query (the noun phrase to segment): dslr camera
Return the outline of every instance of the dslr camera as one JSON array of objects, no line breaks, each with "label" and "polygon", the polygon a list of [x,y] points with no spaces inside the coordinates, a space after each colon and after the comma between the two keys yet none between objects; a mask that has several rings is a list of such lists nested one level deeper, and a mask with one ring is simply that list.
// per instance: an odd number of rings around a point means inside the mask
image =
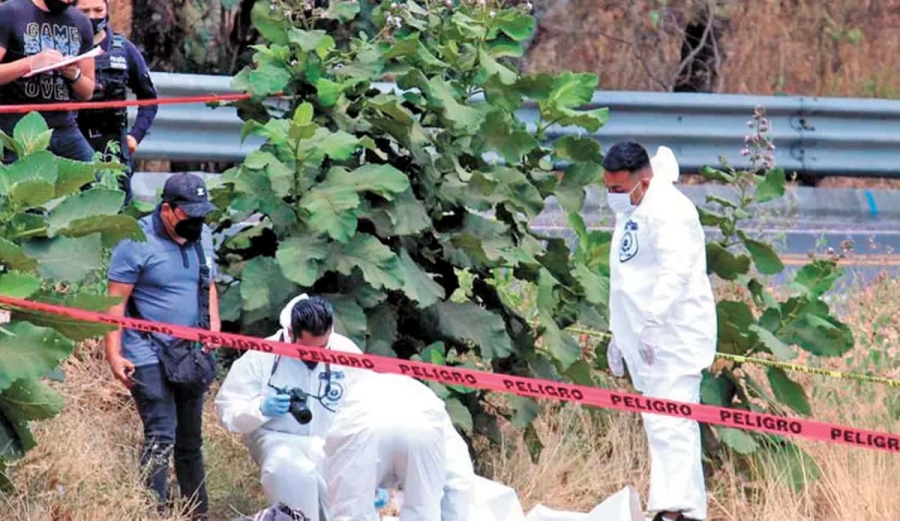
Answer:
[{"label": "dslr camera", "polygon": [[307,404],[308,394],[300,388],[294,388],[290,389],[277,389],[279,393],[290,395],[289,413],[294,417],[297,422],[303,425],[308,424],[312,418],[312,413]]}]

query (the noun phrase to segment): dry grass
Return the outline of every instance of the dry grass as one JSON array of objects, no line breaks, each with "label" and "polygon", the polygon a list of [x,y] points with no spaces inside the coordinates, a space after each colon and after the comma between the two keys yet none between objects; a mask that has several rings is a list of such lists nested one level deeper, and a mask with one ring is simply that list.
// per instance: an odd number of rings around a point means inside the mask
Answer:
[{"label": "dry grass", "polygon": [[[140,439],[139,422],[127,394],[111,383],[105,363],[96,357],[96,348],[85,347],[80,355],[65,364],[66,383],[55,384],[65,396],[67,408],[59,417],[36,425],[39,446],[13,468],[12,476],[18,493],[3,497],[4,519],[64,521],[106,519],[159,520],[148,495],[140,487],[135,464]],[[526,510],[539,503],[552,507],[585,511],[629,483],[644,495],[648,481],[646,443],[638,415],[556,406],[535,425],[545,446],[539,465],[533,464],[518,435],[507,429],[501,449],[481,455],[480,463],[494,478],[517,489]],[[773,519],[799,521],[875,520],[894,519],[900,510],[900,496],[889,492],[900,487],[897,455],[800,440],[799,445],[819,464],[821,479],[809,479],[799,491],[790,486],[776,461],[743,462],[729,459],[709,466],[710,520]],[[885,278],[876,284],[845,293],[844,301],[834,304],[847,310],[845,317],[856,333],[858,349],[846,358],[850,368],[893,375],[897,359],[895,349],[900,323],[900,281]],[[213,519],[228,520],[261,507],[265,502],[258,485],[258,472],[238,438],[219,427],[210,402],[205,415],[205,446]],[[796,379],[808,390],[816,419],[897,433],[900,402],[884,387],[831,380],[803,374]],[[843,360],[831,360],[821,365],[844,369],[848,367]],[[174,515],[164,519],[184,519]]]},{"label": "dry grass", "polygon": [[[530,69],[559,71],[573,69],[598,73],[603,90],[664,90],[673,82],[681,60],[681,46],[687,21],[711,5],[722,24],[719,67],[720,78],[714,91],[741,94],[772,94],[781,93],[816,96],[897,97],[899,73],[895,52],[900,44],[900,34],[896,30],[900,8],[899,0],[785,0],[672,0],[665,2],[653,0],[581,0],[553,2],[541,24],[535,43],[529,53],[527,64]],[[653,26],[652,11],[659,13],[659,23]]]}]

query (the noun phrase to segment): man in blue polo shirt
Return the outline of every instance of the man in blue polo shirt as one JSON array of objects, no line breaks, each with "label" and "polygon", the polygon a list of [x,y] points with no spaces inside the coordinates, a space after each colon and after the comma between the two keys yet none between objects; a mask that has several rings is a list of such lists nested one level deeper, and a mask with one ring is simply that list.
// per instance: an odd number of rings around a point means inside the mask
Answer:
[{"label": "man in blue polo shirt", "polygon": [[[206,187],[201,177],[191,174],[175,174],[165,182],[161,202],[152,214],[139,221],[146,237],[146,242],[122,241],[114,249],[108,272],[109,295],[122,297],[122,302],[110,310],[111,314],[194,327],[199,325],[202,311],[200,306],[201,262],[209,270],[209,327],[213,332],[220,329],[211,232],[204,224],[204,217],[215,208],[209,201]],[[201,427],[203,393],[187,393],[170,385],[160,364],[158,352],[180,341],[172,336],[126,329],[106,334],[106,355],[114,376],[130,389],[144,427],[144,445],[141,456],[141,466],[147,466],[147,485],[159,495],[161,505],[165,504],[169,457],[174,451],[175,469],[181,494],[196,503],[194,519],[205,519],[208,508],[204,466],[201,451],[202,440]]]}]

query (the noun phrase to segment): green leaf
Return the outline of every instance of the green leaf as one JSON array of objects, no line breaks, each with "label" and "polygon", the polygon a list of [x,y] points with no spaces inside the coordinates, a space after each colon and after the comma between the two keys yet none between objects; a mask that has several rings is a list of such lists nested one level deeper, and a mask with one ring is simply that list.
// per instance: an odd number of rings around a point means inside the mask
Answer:
[{"label": "green leaf", "polygon": [[842,271],[834,261],[826,260],[816,260],[800,269],[795,276],[792,286],[802,290],[811,298],[818,298],[829,290],[841,275]]},{"label": "green leaf", "polygon": [[754,324],[749,327],[750,330],[757,334],[760,340],[767,349],[778,358],[781,360],[790,360],[796,358],[796,354],[785,343],[780,340],[770,331]]},{"label": "green leaf", "polygon": [[523,433],[523,439],[528,449],[532,464],[537,465],[539,462],[544,447],[539,435],[532,423]]},{"label": "green leaf", "polygon": [[73,343],[54,330],[35,326],[26,322],[14,322],[4,326],[7,333],[0,334],[0,358],[3,362],[3,369],[0,373],[0,391],[5,391],[16,381],[22,378],[33,378],[41,376],[49,372],[71,353],[74,347]]},{"label": "green leaf", "polygon": [[372,287],[393,290],[401,289],[403,285],[402,273],[398,257],[386,246],[370,235],[358,234],[349,243],[342,245],[340,249],[334,252],[330,260],[330,265],[340,273],[350,275],[356,267],[362,272],[364,278]]},{"label": "green leaf", "polygon": [[575,213],[580,212],[583,206],[585,198],[585,188],[590,185],[598,182],[602,173],[602,169],[600,165],[596,163],[575,163],[567,167],[564,172],[562,180],[559,184],[555,192],[557,199],[564,210],[571,213]]},{"label": "green leaf", "polygon": [[728,378],[723,375],[717,376],[713,376],[709,373],[705,371],[701,383],[701,399],[702,403],[722,407],[730,407],[736,393],[736,388],[734,383]]},{"label": "green leaf", "polygon": [[307,192],[300,201],[300,207],[307,211],[309,215],[307,220],[314,231],[325,233],[339,242],[346,243],[356,234],[357,224],[357,215],[355,211],[360,204],[360,199],[352,186],[331,186],[320,185]]},{"label": "green leaf", "polygon": [[403,274],[403,292],[411,299],[418,302],[418,307],[422,308],[426,308],[445,298],[445,292],[443,287],[432,279],[426,271],[425,271],[412,259],[407,250],[403,249],[400,253],[400,268]]},{"label": "green leaf", "polygon": [[419,33],[414,33],[410,36],[399,40],[385,53],[384,58],[388,60],[394,59],[400,57],[411,56],[416,54],[417,50],[421,44],[419,39],[420,35]]},{"label": "green leaf", "polygon": [[517,73],[502,65],[487,52],[479,50],[479,62],[481,70],[476,81],[478,83],[483,83],[487,80],[495,76],[498,78],[500,83],[506,85],[512,85],[517,81],[518,77]]},{"label": "green leaf", "polygon": [[243,310],[248,311],[263,310],[273,316],[277,316],[281,309],[276,310],[277,305],[286,301],[293,296],[296,286],[285,278],[275,260],[270,257],[255,257],[247,262],[241,273],[240,292]]},{"label": "green leaf", "polygon": [[251,93],[256,96],[266,96],[278,93],[283,92],[291,80],[291,76],[290,72],[282,67],[278,67],[268,64],[263,64],[250,72],[249,75]]},{"label": "green leaf", "polygon": [[525,96],[540,101],[549,99],[553,91],[556,78],[548,73],[538,73],[520,77],[516,84],[515,88]]},{"label": "green leaf", "polygon": [[789,378],[783,369],[771,367],[767,367],[766,371],[770,385],[775,396],[780,402],[788,406],[798,413],[804,416],[809,416],[812,412],[805,392],[802,386]]},{"label": "green leaf", "polygon": [[[103,324],[91,323],[73,319],[59,315],[28,310],[16,310],[16,317],[26,320],[36,326],[48,327],[54,329],[65,337],[77,342],[103,335],[107,332],[115,329],[115,327]],[[121,297],[111,297],[104,295],[95,295],[87,293],[70,293],[61,298],[59,294],[42,294],[37,300],[90,311],[100,311],[105,312],[111,307],[121,301]]]},{"label": "green leaf", "polygon": [[762,242],[747,238],[744,238],[743,243],[750,253],[757,268],[762,274],[769,275],[778,274],[784,270],[784,265],[778,255],[771,246]]},{"label": "green leaf", "polygon": [[323,30],[302,30],[294,27],[288,30],[287,35],[289,42],[299,46],[302,51],[307,53],[315,51],[320,57],[324,57],[328,52],[335,47],[335,40]]},{"label": "green leaf", "polygon": [[335,313],[335,331],[349,338],[358,345],[365,345],[367,329],[367,318],[364,311],[352,296],[334,295],[326,295],[325,297],[333,305]]},{"label": "green leaf", "polygon": [[745,355],[759,340],[749,326],[756,322],[753,313],[745,303],[733,301],[720,301],[717,306],[718,351],[732,354]]},{"label": "green leaf", "polygon": [[359,1],[355,0],[345,1],[335,0],[331,0],[329,7],[326,13],[326,17],[345,23],[353,20],[360,11]]},{"label": "green leaf", "polygon": [[481,128],[481,132],[488,147],[498,150],[505,160],[511,164],[519,163],[524,156],[539,145],[536,139],[529,133],[524,130],[511,128],[508,120],[509,116],[499,111],[494,111],[487,116]]},{"label": "green leaf", "polygon": [[601,128],[609,119],[609,110],[607,107],[591,110],[577,110],[551,105],[546,111],[542,110],[542,117],[547,120],[552,121],[555,125],[564,126],[578,126],[590,132],[595,132]]},{"label": "green leaf", "polygon": [[24,252],[39,262],[38,271],[42,277],[71,282],[79,282],[91,272],[101,267],[101,237],[97,234],[78,238],[56,237],[49,239],[32,239],[23,245]]},{"label": "green leaf", "polygon": [[718,432],[722,443],[734,450],[738,453],[744,455],[752,454],[758,450],[759,446],[756,442],[752,434],[743,430],[725,427],[717,427]]},{"label": "green leaf", "polygon": [[330,248],[327,240],[319,236],[307,235],[298,235],[287,238],[279,244],[275,257],[283,275],[288,279],[304,287],[312,287],[324,269],[323,262],[328,256]]},{"label": "green leaf", "polygon": [[841,356],[853,348],[854,340],[852,331],[843,323],[831,316],[818,316],[809,313],[805,313],[786,328],[786,334],[788,334],[791,341],[799,345],[805,350],[817,356],[828,357]]},{"label": "green leaf", "polygon": [[352,135],[342,131],[332,132],[325,128],[317,128],[314,137],[302,143],[301,151],[319,158],[327,156],[336,161],[344,161],[350,158],[357,150],[360,146],[360,140]]},{"label": "green leaf", "polygon": [[367,316],[368,338],[366,346],[366,352],[379,355],[388,356],[397,356],[392,347],[398,336],[398,329],[397,325],[398,317],[397,313],[393,307],[388,303],[382,303],[367,311]]},{"label": "green leaf", "polygon": [[562,371],[566,371],[575,361],[581,358],[582,354],[581,347],[575,339],[560,329],[556,321],[557,301],[554,293],[557,283],[549,271],[545,269],[541,269],[538,282],[537,303],[541,326],[545,328],[543,336],[544,344],[544,349],[554,356]]},{"label": "green leaf", "polygon": [[78,192],[80,188],[94,181],[95,175],[94,167],[89,163],[75,161],[65,158],[57,157],[58,172],[55,190],[55,196],[60,197],[72,194]]},{"label": "green leaf", "polygon": [[[125,194],[121,192],[99,188],[94,188],[84,192],[66,197],[63,201],[52,210],[47,220],[48,235],[52,237],[73,227],[77,227],[80,221],[97,216],[104,218],[117,215],[124,201]],[[128,218],[136,224],[133,218]]]},{"label": "green leaf", "polygon": [[573,274],[576,279],[584,290],[585,297],[590,303],[605,307],[608,306],[608,302],[610,287],[608,278],[600,276],[599,274],[592,271],[583,263],[576,263],[574,267]]},{"label": "green leaf", "polygon": [[556,140],[553,145],[554,154],[560,159],[576,162],[586,162],[601,163],[601,157],[600,144],[591,137],[567,135]]},{"label": "green leaf", "polygon": [[16,123],[13,133],[13,137],[18,143],[22,145],[25,157],[37,151],[44,150],[49,146],[51,132],[45,120],[39,112],[29,112]]},{"label": "green leaf", "polygon": [[786,177],[783,169],[779,168],[767,171],[765,178],[758,185],[755,194],[756,202],[763,203],[783,196],[785,192]]},{"label": "green leaf", "polygon": [[494,22],[499,29],[515,41],[521,41],[526,40],[532,36],[536,27],[536,21],[534,17],[520,11],[513,9],[505,9],[495,17]]},{"label": "green leaf", "polygon": [[[34,447],[36,443],[28,427],[27,422],[13,422],[8,419],[2,414],[0,414],[0,462],[12,460],[23,457],[27,451]],[[8,478],[5,475],[0,482],[9,482]]]},{"label": "green leaf", "polygon": [[699,213],[700,221],[702,226],[721,226],[728,222],[728,218],[720,213],[709,211],[699,207],[697,207],[698,215]]},{"label": "green leaf", "polygon": [[482,123],[484,116],[482,112],[473,108],[460,103],[456,99],[456,95],[449,83],[438,77],[433,77],[426,83],[427,95],[440,103],[444,107],[443,115],[453,128],[468,134],[473,134],[477,133]]},{"label": "green leaf", "polygon": [[565,375],[569,380],[576,384],[592,387],[596,385],[592,376],[592,369],[590,364],[584,360],[577,360],[566,370]]},{"label": "green leaf", "polygon": [[474,428],[474,422],[470,411],[456,398],[449,398],[445,403],[447,411],[454,425],[468,435],[472,435]]},{"label": "green leaf", "polygon": [[253,25],[265,39],[274,44],[281,45],[287,45],[288,39],[286,28],[290,26],[288,22],[278,10],[269,8],[275,4],[263,1],[257,1],[253,6],[251,12],[251,21]]},{"label": "green leaf", "polygon": [[566,72],[559,75],[554,82],[549,99],[558,106],[564,108],[572,108],[581,106],[590,102],[592,98],[599,79],[596,74],[590,73],[582,73]]},{"label": "green leaf", "polygon": [[512,354],[512,346],[502,317],[472,302],[458,303],[450,301],[442,301],[434,305],[429,311],[429,317],[437,327],[440,333],[451,339],[461,342],[471,342],[478,346],[482,357],[488,360],[499,358],[504,358]]},{"label": "green leaf", "polygon": [[708,180],[725,182],[730,183],[734,181],[735,177],[734,175],[712,167],[706,166],[702,167],[700,172],[703,177]]},{"label": "green leaf", "polygon": [[302,102],[296,109],[292,119],[293,123],[299,126],[306,125],[312,123],[314,115],[314,107],[308,102]]},{"label": "green leaf", "polygon": [[392,205],[386,210],[394,226],[392,231],[396,235],[404,236],[415,234],[431,227],[432,223],[422,202],[415,198],[411,190],[407,190],[396,195]]},{"label": "green leaf", "polygon": [[0,295],[16,298],[24,299],[29,297],[39,290],[41,286],[41,280],[34,276],[18,273],[5,273],[0,276]]},{"label": "green leaf", "polygon": [[38,207],[50,201],[54,198],[55,187],[51,182],[41,179],[27,179],[17,183],[9,190],[9,198],[12,203],[22,207]]},{"label": "green leaf", "polygon": [[736,256],[716,242],[709,242],[706,244],[707,262],[708,269],[720,277],[726,280],[736,280],[739,276],[749,272],[751,260],[747,255],[740,255]]},{"label": "green leaf", "polygon": [[514,412],[512,423],[518,429],[525,429],[532,425],[534,421],[540,413],[540,406],[533,398],[515,395],[509,395],[507,398],[510,406]]},{"label": "green leaf", "polygon": [[30,271],[37,268],[37,261],[27,256],[23,249],[19,246],[0,236],[0,263],[11,269],[25,271]]},{"label": "green leaf", "polygon": [[315,84],[319,101],[322,107],[329,108],[334,106],[338,98],[343,91],[343,85],[324,78],[319,78]]},{"label": "green leaf", "polygon": [[48,419],[54,417],[63,410],[64,404],[62,397],[51,388],[36,378],[25,377],[17,380],[0,395],[0,411],[9,419],[22,422],[26,421]]}]

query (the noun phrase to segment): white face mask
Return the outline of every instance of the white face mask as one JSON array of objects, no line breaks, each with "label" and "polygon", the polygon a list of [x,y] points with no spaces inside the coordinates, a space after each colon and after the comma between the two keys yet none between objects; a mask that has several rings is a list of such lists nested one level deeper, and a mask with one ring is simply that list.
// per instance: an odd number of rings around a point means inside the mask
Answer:
[{"label": "white face mask", "polygon": [[631,196],[640,184],[639,182],[629,193],[619,193],[607,192],[607,204],[613,212],[617,214],[626,213],[630,213],[635,207],[631,201]]}]

